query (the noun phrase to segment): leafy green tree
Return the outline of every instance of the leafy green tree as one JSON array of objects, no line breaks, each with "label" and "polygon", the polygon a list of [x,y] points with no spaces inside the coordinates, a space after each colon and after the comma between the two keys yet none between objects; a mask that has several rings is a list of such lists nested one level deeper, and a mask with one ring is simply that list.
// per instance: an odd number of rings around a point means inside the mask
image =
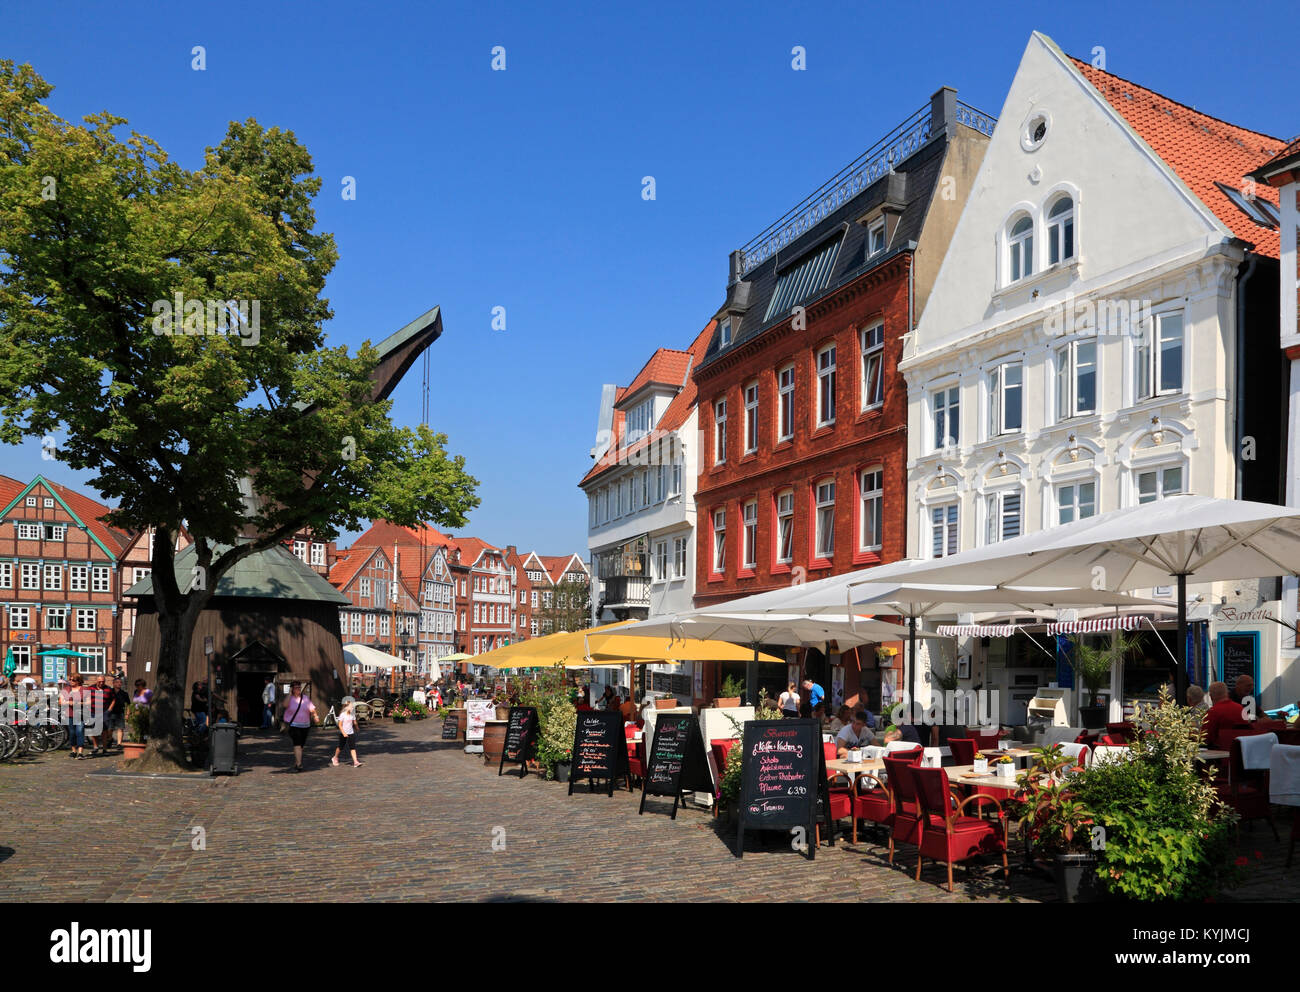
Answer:
[{"label": "leafy green tree", "polygon": [[[152,729],[156,753],[180,761],[185,670],[195,624],[222,575],[241,560],[308,528],[326,540],[369,519],[462,526],[478,498],[461,456],[448,456],[445,435],[392,425],[389,402],[372,402],[377,352],[367,341],[355,353],[324,345],[323,323],[332,315],[322,291],[338,256],[332,235],[316,231],[312,202],[320,188],[308,152],[289,131],[232,121],[222,142],[192,171],[172,161],[154,139],[125,129],[125,120],[102,111],[75,125],[58,117],[43,103],[53,89],[31,67],[0,60],[0,440],[10,443],[62,434],[54,455],[73,468],[95,472],[92,484],[117,505],[110,522],[126,530],[156,526],[152,571],[162,639]],[[174,576],[174,539],[184,526],[196,544],[197,564],[193,577]]]},{"label": "leafy green tree", "polygon": [[590,585],[587,581],[564,578],[551,589],[542,593],[542,606],[533,614],[539,622],[539,635],[563,631],[574,631],[589,628],[591,624],[591,612]]}]

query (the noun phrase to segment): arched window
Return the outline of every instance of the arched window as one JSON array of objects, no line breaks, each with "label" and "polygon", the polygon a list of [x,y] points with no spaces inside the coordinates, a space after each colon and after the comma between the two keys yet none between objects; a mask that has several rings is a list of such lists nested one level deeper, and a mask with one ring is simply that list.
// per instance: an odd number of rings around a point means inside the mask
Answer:
[{"label": "arched window", "polygon": [[1011,222],[1008,238],[1009,255],[1008,282],[1012,283],[1033,273],[1033,221],[1028,215],[1022,215]]},{"label": "arched window", "polygon": [[1074,219],[1073,200],[1068,196],[1061,196],[1049,209],[1047,220],[1048,260],[1050,265],[1073,258],[1075,254],[1074,233]]}]

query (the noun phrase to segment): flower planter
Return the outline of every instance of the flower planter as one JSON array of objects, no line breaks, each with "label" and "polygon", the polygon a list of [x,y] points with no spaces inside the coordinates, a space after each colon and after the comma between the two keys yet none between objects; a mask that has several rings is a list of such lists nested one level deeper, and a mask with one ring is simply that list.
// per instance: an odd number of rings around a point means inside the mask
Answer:
[{"label": "flower planter", "polygon": [[998,763],[996,767],[997,769],[996,773],[999,778],[1010,781],[1014,781],[1016,773],[1015,765],[1012,763]]},{"label": "flower planter", "polygon": [[509,716],[509,706],[496,706],[495,711],[496,719],[502,721],[508,720]]},{"label": "flower planter", "polygon": [[740,697],[718,697],[713,699],[713,704],[715,708],[736,708],[740,706]]},{"label": "flower planter", "polygon": [[122,757],[126,760],[132,760],[141,757],[147,747],[147,743],[143,742],[124,742],[122,746]]},{"label": "flower planter", "polygon": [[1054,855],[1053,868],[1059,897],[1063,903],[1083,903],[1099,901],[1100,895],[1097,877],[1097,859],[1095,855],[1088,853]]},{"label": "flower planter", "polygon": [[398,723],[405,723],[407,718],[403,716],[393,716],[392,718],[393,722]]},{"label": "flower planter", "polygon": [[1094,730],[1106,727],[1108,706],[1104,705],[1084,706],[1079,707],[1080,720],[1085,729]]},{"label": "flower planter", "polygon": [[973,773],[979,775],[987,775],[989,772],[989,764],[987,758],[976,758],[973,767]]},{"label": "flower planter", "polygon": [[678,704],[675,698],[670,697],[668,698],[662,698],[654,700],[656,710],[657,709],[667,709],[676,708]]},{"label": "flower planter", "polygon": [[571,763],[567,762],[560,762],[555,765],[554,770],[554,775],[555,781],[562,783],[567,783],[570,777]]}]

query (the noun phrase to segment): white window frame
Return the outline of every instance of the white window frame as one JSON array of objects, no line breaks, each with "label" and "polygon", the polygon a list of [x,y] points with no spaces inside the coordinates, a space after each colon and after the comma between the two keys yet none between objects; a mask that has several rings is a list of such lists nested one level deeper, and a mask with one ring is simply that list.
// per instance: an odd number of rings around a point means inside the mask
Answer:
[{"label": "white window frame", "polygon": [[777,370],[778,398],[777,439],[778,443],[793,438],[795,421],[794,408],[796,375],[794,364],[789,364]]},{"label": "white window frame", "polygon": [[[1011,434],[1022,433],[1024,428],[1025,407],[1024,367],[1022,361],[1017,358],[999,362],[988,369],[985,381],[987,390],[989,415],[987,425],[989,439]],[[1010,394],[1014,391],[1019,407],[1019,423],[1014,426],[1007,426],[1007,411]],[[1009,379],[1016,380],[1009,383]]]},{"label": "white window frame", "polygon": [[[932,560],[947,557],[960,552],[960,500],[953,498],[926,504],[924,508],[927,534],[926,557]],[[935,539],[937,532],[941,536],[939,552],[935,552]],[[936,522],[936,514],[942,514],[942,519]]]},{"label": "white window frame", "polygon": [[[1184,309],[1177,307],[1153,313],[1150,319],[1142,322],[1133,344],[1134,396],[1136,402],[1156,397],[1181,394],[1185,390],[1189,360],[1187,325]],[[1176,317],[1180,323],[1179,340],[1179,382],[1177,387],[1167,388],[1160,386],[1165,371],[1164,350],[1160,347],[1165,322]]]},{"label": "white window frame", "polygon": [[351,636],[357,637],[361,636],[362,630],[362,615],[356,611],[351,614],[350,628],[351,630]]},{"label": "white window frame", "polygon": [[56,591],[63,590],[63,566],[60,564],[50,564],[48,563],[44,565],[43,574],[43,582],[45,590]]},{"label": "white window frame", "polygon": [[819,480],[814,484],[814,558],[821,560],[829,560],[834,556],[835,534],[835,507],[836,481],[833,477]]},{"label": "white window frame", "polygon": [[93,631],[97,630],[97,610],[92,608],[77,608],[75,611],[75,629],[78,631]]},{"label": "white window frame", "polygon": [[883,217],[870,223],[868,228],[867,251],[868,258],[884,252],[887,246],[886,235],[886,225]]},{"label": "white window frame", "polygon": [[[789,564],[793,561],[794,515],[794,490],[791,488],[777,492],[776,498],[777,542],[774,550],[777,564]],[[783,505],[788,501],[788,505]]]},{"label": "white window frame", "polygon": [[42,527],[42,540],[47,541],[62,541],[66,539],[66,524],[44,524]]},{"label": "white window frame", "polygon": [[668,577],[668,540],[655,541],[653,554],[654,580],[660,582],[666,581]]},{"label": "white window frame", "polygon": [[101,566],[97,565],[92,567],[91,574],[91,592],[107,593],[111,591],[111,570],[109,566]]},{"label": "white window frame", "polygon": [[366,613],[364,623],[365,628],[364,633],[366,637],[372,637],[376,636],[376,616],[372,613]]},{"label": "white window frame", "polygon": [[[1077,256],[1078,248],[1074,198],[1068,193],[1063,193],[1054,197],[1045,212],[1047,251],[1047,262],[1049,266],[1071,261]],[[1052,212],[1064,202],[1070,203],[1068,209],[1053,217]],[[1065,251],[1068,239],[1069,254]]]},{"label": "white window frame", "polygon": [[43,609],[44,617],[44,626],[46,631],[67,631],[68,607],[47,607]]},{"label": "white window frame", "polygon": [[727,425],[727,402],[726,397],[721,397],[713,402],[715,427],[714,434],[714,465],[724,464],[726,460]]},{"label": "white window frame", "polygon": [[685,577],[687,564],[687,549],[688,539],[684,537],[675,537],[673,541],[673,579],[680,579]]},{"label": "white window frame", "polygon": [[[1167,460],[1134,467],[1132,473],[1133,505],[1140,505],[1145,502],[1155,502],[1173,495],[1189,493],[1188,464],[1185,458],[1171,461]],[[1179,489],[1173,493],[1165,490],[1166,472],[1178,470],[1180,474]],[[1142,499],[1142,478],[1146,475],[1153,475],[1155,485],[1152,497],[1146,500]]]},{"label": "white window frame", "polygon": [[[1018,486],[1012,486],[983,493],[984,529],[984,544],[989,545],[1012,539],[1025,534],[1025,500],[1023,490]],[[1006,534],[1007,522],[1010,513],[1014,513],[1014,518],[1016,522],[1014,534]]]},{"label": "white window frame", "polygon": [[391,617],[387,614],[382,614],[379,618],[379,628],[378,635],[381,637],[391,637]]},{"label": "white window frame", "polygon": [[[1069,523],[1095,516],[1098,511],[1098,482],[1095,475],[1090,474],[1077,477],[1057,480],[1052,483],[1054,514],[1051,522],[1053,526]],[[1069,520],[1061,519],[1067,506],[1062,500],[1062,492],[1065,488],[1071,490],[1071,500],[1068,505],[1071,516]],[[1083,503],[1081,490],[1085,486],[1092,486],[1092,498],[1090,504]],[[1085,515],[1080,515],[1080,509],[1086,505],[1091,505],[1091,512]]]},{"label": "white window frame", "polygon": [[41,565],[37,562],[21,562],[20,567],[20,589],[40,591],[41,587]]},{"label": "white window frame", "polygon": [[8,622],[10,630],[27,630],[31,629],[31,608],[26,606],[10,606]]},{"label": "white window frame", "polygon": [[308,541],[295,539],[293,542],[293,550],[294,556],[298,558],[305,563],[307,561]]},{"label": "white window frame", "polygon": [[364,598],[367,598],[371,596],[371,581],[369,577],[362,576],[359,581],[359,595]]},{"label": "white window frame", "polygon": [[310,550],[310,564],[314,566],[322,566],[326,564],[325,559],[325,544],[318,542],[312,542]]},{"label": "white window frame", "polygon": [[[862,470],[859,474],[859,551],[864,552],[879,552],[883,545],[883,466],[875,465]],[[875,533],[868,533],[868,521],[874,511]]]},{"label": "white window frame", "polygon": [[[931,429],[928,433],[933,446],[932,450],[936,452],[959,446],[961,442],[961,384],[950,382],[941,386],[933,387],[928,392],[928,403]],[[944,412],[942,417],[944,437],[940,438],[940,409]]]},{"label": "white window frame", "polygon": [[[1054,416],[1057,423],[1077,417],[1097,414],[1100,380],[1098,340],[1094,337],[1088,337],[1069,342],[1055,349],[1054,353],[1055,373],[1054,400]],[[1081,347],[1092,351],[1091,370],[1093,380],[1091,408],[1084,409],[1080,404],[1080,371],[1079,352]]]},{"label": "white window frame", "polygon": [[883,323],[878,322],[868,327],[862,328],[859,334],[861,382],[860,397],[860,409],[864,411],[883,405],[884,378],[883,373]]},{"label": "white window frame", "polygon": [[[1012,285],[1034,274],[1034,231],[1035,225],[1032,216],[1026,212],[1020,212],[1008,220],[1006,227],[1006,285]],[[1022,220],[1029,220],[1028,230],[1017,233],[1012,233]]]},{"label": "white window frame", "polygon": [[723,319],[719,326],[719,347],[726,347],[731,344],[733,327],[732,324],[732,319],[729,317]]},{"label": "white window frame", "polygon": [[19,522],[17,525],[17,536],[18,540],[26,540],[39,541],[41,538],[41,528],[39,524],[27,522]]},{"label": "white window frame", "polygon": [[78,672],[83,675],[92,675],[107,674],[106,667],[106,648],[99,646],[86,646],[78,645],[77,650],[89,657],[77,660]]},{"label": "white window frame", "polygon": [[745,502],[742,506],[743,539],[742,544],[742,567],[751,570],[756,569],[757,559],[757,544],[758,504],[756,499],[752,499]]},{"label": "white window frame", "polygon": [[816,351],[816,370],[818,386],[817,423],[818,428],[834,424],[836,419],[836,385],[837,353],[836,344],[832,342]]},{"label": "white window frame", "polygon": [[90,579],[90,567],[85,565],[69,565],[69,591],[80,592],[88,592]]},{"label": "white window frame", "polygon": [[744,400],[745,424],[745,454],[755,453],[758,447],[759,403],[759,386],[756,380],[746,385],[743,392]]},{"label": "white window frame", "polygon": [[13,589],[13,570],[12,563],[8,562],[0,562],[0,588],[5,589]]},{"label": "white window frame", "polygon": [[725,571],[726,543],[726,508],[715,508],[712,513],[712,535],[713,547],[712,570],[713,574],[721,574]]}]

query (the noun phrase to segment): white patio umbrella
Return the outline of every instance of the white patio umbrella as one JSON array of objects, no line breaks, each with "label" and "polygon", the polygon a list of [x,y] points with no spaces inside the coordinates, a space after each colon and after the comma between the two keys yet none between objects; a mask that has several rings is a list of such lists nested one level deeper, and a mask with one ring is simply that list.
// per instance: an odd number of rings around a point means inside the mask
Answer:
[{"label": "white patio umbrella", "polygon": [[403,668],[414,668],[413,664],[402,659],[363,644],[356,643],[342,645],[346,664],[353,666],[369,665],[381,669],[389,670]]},{"label": "white patio umbrella", "polygon": [[[930,583],[989,583],[1002,587],[1035,585],[1123,590],[1163,585],[1173,579],[1177,588],[1178,618],[1177,669],[1175,676],[1177,699],[1184,698],[1186,686],[1186,585],[1189,575],[1206,582],[1300,574],[1300,509],[1253,502],[1181,495],[1107,513],[950,556],[902,570],[910,581]],[[896,566],[883,566],[873,574],[884,576]]]}]

